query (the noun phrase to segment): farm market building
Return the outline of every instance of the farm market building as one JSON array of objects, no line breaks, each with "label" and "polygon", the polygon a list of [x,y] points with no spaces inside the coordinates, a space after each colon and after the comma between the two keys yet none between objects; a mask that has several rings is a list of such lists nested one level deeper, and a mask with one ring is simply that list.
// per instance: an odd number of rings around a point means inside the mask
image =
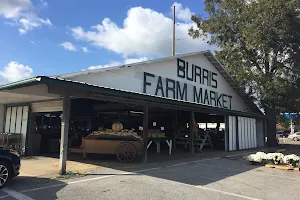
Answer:
[{"label": "farm market building", "polygon": [[[132,64],[54,76],[39,76],[13,83],[0,86],[0,130],[5,134],[1,134],[4,139],[9,134],[18,136],[19,147],[26,155],[32,155],[46,153],[59,153],[62,158],[66,158],[66,148],[73,152],[88,153],[118,153],[111,140],[106,140],[104,144],[100,143],[93,148],[86,143],[91,135],[106,133],[110,135],[117,134],[119,138],[130,132],[138,137],[142,138],[142,146],[135,146],[136,155],[141,154],[144,161],[147,157],[147,152],[153,148],[159,153],[165,147],[170,154],[177,151],[186,151],[192,153],[196,150],[203,151],[210,148],[215,148],[225,151],[232,151],[259,147],[265,145],[265,117],[252,101],[251,102],[210,51],[205,51]],[[122,126],[115,129],[110,128],[117,122]],[[82,147],[84,142],[87,147]],[[4,143],[9,144],[7,139]],[[64,163],[61,159],[62,168]]]}]

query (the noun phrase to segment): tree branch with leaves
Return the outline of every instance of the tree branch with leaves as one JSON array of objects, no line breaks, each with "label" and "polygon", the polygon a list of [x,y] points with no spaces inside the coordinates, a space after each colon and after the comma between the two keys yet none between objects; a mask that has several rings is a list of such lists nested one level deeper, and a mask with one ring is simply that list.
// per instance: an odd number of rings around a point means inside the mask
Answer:
[{"label": "tree branch with leaves", "polygon": [[264,110],[269,119],[273,119],[273,124],[268,120],[268,137],[275,142],[275,127],[274,122],[276,115],[282,112],[298,112],[300,107],[299,105],[300,93],[299,87],[300,57],[300,0],[205,0],[205,10],[209,17],[203,17],[199,15],[192,16],[192,20],[196,25],[190,28],[189,35],[194,38],[204,38],[208,39],[210,44],[218,46],[220,50],[215,53],[217,57],[235,79],[240,86],[247,89],[248,96],[257,101],[259,106]]}]

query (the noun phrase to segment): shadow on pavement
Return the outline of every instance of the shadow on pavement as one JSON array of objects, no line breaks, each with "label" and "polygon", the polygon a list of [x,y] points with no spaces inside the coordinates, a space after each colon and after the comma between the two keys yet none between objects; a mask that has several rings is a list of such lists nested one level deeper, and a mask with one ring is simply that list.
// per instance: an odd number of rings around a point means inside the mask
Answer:
[{"label": "shadow on pavement", "polygon": [[[129,177],[142,176],[146,176],[158,178],[196,186],[209,184],[238,175],[251,170],[255,170],[261,166],[251,165],[241,157],[264,149],[254,149],[245,151],[232,152],[210,151],[198,153],[194,156],[189,156],[189,154],[185,152],[177,152],[169,156],[166,150],[159,154],[155,152],[149,152],[149,163],[142,164],[140,158],[131,163],[120,163],[115,156],[97,155],[88,155],[87,159],[83,159],[80,154],[71,154],[68,158],[69,161],[74,161],[86,164],[94,165],[95,167],[86,172],[86,176],[78,179],[71,179],[66,181],[70,182],[84,179],[102,177],[104,182],[106,177],[116,176],[125,177],[132,181],[136,180]],[[67,186],[66,182],[54,179],[24,176],[20,176],[12,180],[8,186],[8,188],[12,188],[18,192],[22,192],[34,199],[43,199],[50,200],[58,198],[59,191]],[[47,189],[47,196],[43,196],[43,190],[40,189]],[[31,188],[37,188],[42,192],[38,192]],[[233,154],[239,154],[234,157]]]},{"label": "shadow on pavement", "polygon": [[[7,184],[5,188],[7,189],[11,189],[17,192],[21,193],[34,199],[52,200],[57,199],[58,199],[57,193],[67,185],[65,182],[53,179],[37,177],[19,176],[14,178]],[[39,190],[43,188],[49,188],[47,191],[47,195],[44,194],[46,193],[40,192],[36,192]],[[2,192],[0,196],[1,200],[5,196],[7,196],[7,194],[3,192]],[[51,192],[48,191],[51,190]]]},{"label": "shadow on pavement", "polygon": [[[129,176],[134,174],[151,176],[154,177],[178,182],[193,185],[205,185],[225,179],[248,171],[256,169],[262,165],[251,165],[242,157],[249,154],[246,152],[259,151],[259,149],[254,149],[256,150],[241,151],[230,153],[226,152],[214,151],[203,153],[197,153],[195,156],[191,156],[187,153],[178,152],[173,155],[169,155],[165,153],[158,154],[149,152],[149,162],[145,164],[141,164],[141,161],[137,159],[132,163],[121,163],[116,160],[114,156],[92,155],[88,155],[87,159],[83,159],[74,155],[70,156],[69,159],[76,160],[85,163],[99,166],[100,168],[91,171],[88,175],[95,176],[117,175],[124,176]],[[243,154],[236,156],[229,156],[233,154]],[[126,173],[120,174],[118,171],[120,170]],[[125,172],[133,172],[133,174],[127,173]],[[219,160],[215,158],[220,157]],[[177,167],[182,166],[184,167]]]}]

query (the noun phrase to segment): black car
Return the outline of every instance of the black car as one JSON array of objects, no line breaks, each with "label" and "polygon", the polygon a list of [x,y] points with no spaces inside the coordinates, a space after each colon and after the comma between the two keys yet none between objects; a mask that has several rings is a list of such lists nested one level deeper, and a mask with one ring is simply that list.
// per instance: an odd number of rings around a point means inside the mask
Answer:
[{"label": "black car", "polygon": [[12,178],[18,175],[19,175],[20,163],[20,159],[18,153],[5,148],[0,147],[0,188],[1,188]]}]

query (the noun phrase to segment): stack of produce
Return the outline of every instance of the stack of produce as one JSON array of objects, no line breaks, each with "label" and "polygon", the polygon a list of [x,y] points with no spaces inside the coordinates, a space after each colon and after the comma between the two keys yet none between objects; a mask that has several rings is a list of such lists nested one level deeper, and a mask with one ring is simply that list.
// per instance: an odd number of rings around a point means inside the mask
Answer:
[{"label": "stack of produce", "polygon": [[137,134],[137,132],[134,132],[134,129],[129,130],[127,129],[123,129],[123,124],[119,122],[114,122],[112,126],[112,129],[105,129],[100,127],[99,126],[98,131],[94,131],[91,135],[106,135],[123,136],[129,136],[140,137]]}]

